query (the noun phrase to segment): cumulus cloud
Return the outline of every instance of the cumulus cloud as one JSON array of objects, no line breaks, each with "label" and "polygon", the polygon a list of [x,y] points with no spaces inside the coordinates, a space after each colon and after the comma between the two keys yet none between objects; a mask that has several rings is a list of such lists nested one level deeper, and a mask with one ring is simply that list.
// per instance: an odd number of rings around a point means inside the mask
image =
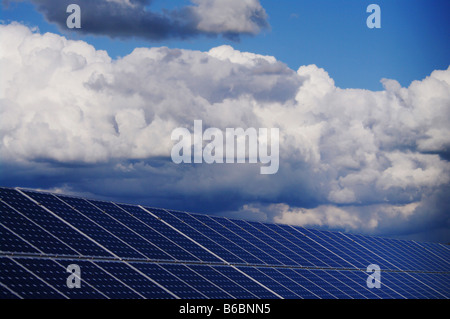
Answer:
[{"label": "cumulus cloud", "polygon": [[[450,69],[433,71],[427,78],[412,82],[409,87],[402,87],[395,80],[383,79],[384,90],[375,92],[366,90],[338,88],[326,71],[314,65],[302,66],[295,72],[273,57],[238,51],[229,46],[216,47],[207,52],[161,48],[138,48],[127,56],[116,60],[82,41],[73,41],[51,33],[39,34],[19,24],[0,25],[0,35],[3,44],[0,49],[0,150],[4,183],[18,183],[46,188],[59,188],[112,199],[145,203],[149,205],[274,221],[379,234],[394,234],[394,229],[406,236],[413,234],[440,234],[434,239],[448,241],[450,172],[449,154],[450,136]],[[280,128],[280,169],[276,175],[259,175],[259,164],[173,164],[170,159],[172,129],[179,127],[192,129],[194,120],[202,119],[204,127]]]},{"label": "cumulus cloud", "polygon": [[190,8],[191,12],[197,16],[198,22],[196,26],[198,30],[209,33],[246,34],[256,34],[260,32],[262,28],[268,27],[267,14],[261,5],[258,0],[193,0],[195,5]]},{"label": "cumulus cloud", "polygon": [[[84,34],[105,35],[112,37],[138,37],[150,40],[161,40],[171,38],[179,38],[184,39],[199,35],[215,36],[222,35],[229,38],[236,39],[242,34],[253,35],[258,33],[263,29],[268,28],[267,15],[259,0],[193,0],[191,5],[171,10],[152,11],[152,0],[75,0],[30,0],[45,17],[49,22],[57,24],[61,30],[70,30]],[[79,4],[81,11],[81,29],[67,29],[66,21],[69,14],[66,12],[67,6],[73,3]],[[9,0],[5,2],[16,1],[20,0]]]}]

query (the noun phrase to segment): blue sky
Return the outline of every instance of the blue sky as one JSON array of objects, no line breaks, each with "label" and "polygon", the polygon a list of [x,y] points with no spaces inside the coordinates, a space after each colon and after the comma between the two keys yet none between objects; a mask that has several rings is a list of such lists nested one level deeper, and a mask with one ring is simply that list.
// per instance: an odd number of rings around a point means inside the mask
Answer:
[{"label": "blue sky", "polygon": [[[392,1],[330,0],[301,1],[215,0],[176,1],[146,0],[33,0],[17,1],[9,0],[2,3],[0,31],[3,46],[0,55],[0,182],[2,186],[35,188],[96,198],[232,217],[419,240],[450,242],[450,154],[450,25],[447,17],[450,7],[449,1],[401,0]],[[230,127],[280,128],[280,170],[274,175],[261,175],[258,164],[176,164],[171,161],[171,132],[177,127],[192,128],[194,120],[202,120],[206,126],[222,129]],[[68,30],[65,25],[67,3],[81,4],[81,30]],[[381,7],[381,30],[366,27],[367,7],[372,2]]]},{"label": "blue sky", "polygon": [[[63,32],[68,38],[85,40],[99,49],[106,50],[112,58],[129,54],[135,47],[164,46],[204,51],[222,44],[232,45],[235,49],[273,56],[295,70],[302,65],[314,64],[328,71],[340,88],[363,88],[373,90],[383,89],[379,81],[383,78],[393,78],[406,87],[414,80],[421,80],[433,70],[447,68],[450,54],[450,41],[441,41],[450,37],[450,22],[447,15],[450,10],[450,2],[443,0],[428,1],[424,0],[368,1],[351,0],[339,1],[326,0],[308,1],[267,1],[260,1],[268,15],[269,28],[254,36],[242,36],[239,41],[228,40],[220,36],[214,37],[200,36],[182,41],[173,39],[158,41],[151,41],[134,38],[120,39],[111,39],[105,36],[85,36],[72,32]],[[36,11],[34,4],[26,2],[10,3],[8,9],[3,8],[2,19],[6,21],[22,21],[31,26],[38,26],[41,32],[62,32],[53,24],[47,23],[43,15]],[[367,16],[366,9],[370,3],[377,3],[381,7],[382,29],[369,29],[366,25]],[[160,11],[186,5],[190,1],[168,1],[156,0],[148,7],[155,11]]]}]

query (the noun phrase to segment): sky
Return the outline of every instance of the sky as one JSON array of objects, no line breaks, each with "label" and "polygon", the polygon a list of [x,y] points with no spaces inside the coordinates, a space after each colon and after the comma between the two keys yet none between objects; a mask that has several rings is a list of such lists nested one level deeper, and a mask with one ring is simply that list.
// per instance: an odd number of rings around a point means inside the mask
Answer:
[{"label": "sky", "polygon": [[[22,0],[2,0],[0,20],[0,182],[1,186],[34,188],[95,198],[232,217],[383,236],[430,241],[450,242],[450,150],[450,27],[447,17],[450,7],[448,1],[403,0],[391,1],[321,0],[309,1],[207,0],[178,1],[144,0]],[[279,128],[279,170],[275,175],[261,175],[258,164],[239,164],[173,163],[170,156],[173,145],[170,134],[178,127],[192,129],[195,120],[202,120],[205,128]],[[68,29],[66,8],[73,2],[81,8],[81,29]],[[365,11],[372,2],[381,8],[381,28],[368,28],[366,20],[371,13]]]}]

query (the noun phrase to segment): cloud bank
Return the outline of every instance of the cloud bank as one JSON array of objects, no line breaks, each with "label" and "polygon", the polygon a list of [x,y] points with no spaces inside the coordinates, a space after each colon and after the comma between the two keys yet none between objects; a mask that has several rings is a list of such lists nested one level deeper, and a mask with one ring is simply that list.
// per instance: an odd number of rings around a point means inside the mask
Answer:
[{"label": "cloud bank", "polygon": [[[368,233],[449,241],[450,141],[450,69],[434,71],[426,78],[402,88],[396,80],[383,79],[384,90],[339,89],[326,71],[314,65],[301,66],[296,72],[273,57],[238,51],[229,46],[216,47],[207,52],[164,48],[137,48],[130,54],[116,61],[83,41],[72,41],[52,33],[38,34],[19,24],[0,25],[2,44],[0,51],[0,144],[2,185],[54,188],[129,202],[143,202],[150,205],[255,219]],[[202,119],[204,127],[216,127],[223,130],[228,127],[278,127],[280,131],[280,169],[276,175],[260,175],[258,164],[175,165],[170,159],[172,129],[184,126],[191,131],[195,119]]]},{"label": "cloud bank", "polygon": [[[233,39],[238,39],[240,35],[253,35],[268,27],[268,16],[258,0],[192,0],[192,4],[172,10],[152,11],[152,0],[98,0],[94,1],[88,0],[30,0],[49,22],[57,24],[61,30],[69,31],[66,25],[66,20],[69,15],[66,11],[67,6],[73,3],[79,5],[81,12],[81,29],[71,29],[82,34],[104,35],[112,37],[137,37],[157,41],[172,38],[184,39],[200,35],[213,36],[221,35]],[[15,0],[8,0],[7,3]]]}]

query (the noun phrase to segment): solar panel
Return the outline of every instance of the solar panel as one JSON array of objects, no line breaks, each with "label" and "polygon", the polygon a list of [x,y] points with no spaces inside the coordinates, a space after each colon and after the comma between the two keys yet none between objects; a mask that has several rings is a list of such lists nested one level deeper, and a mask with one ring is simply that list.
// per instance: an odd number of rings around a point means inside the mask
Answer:
[{"label": "solar panel", "polygon": [[252,291],[252,287],[246,287],[238,282],[234,281],[231,277],[227,277],[217,270],[217,266],[201,265],[186,265],[191,269],[216,285],[220,287],[235,298],[238,299],[254,299],[258,298],[257,294]]},{"label": "solar panel", "polygon": [[9,288],[11,292],[23,298],[37,299],[44,298],[49,298],[56,299],[65,297],[63,293],[58,291],[44,280],[30,270],[26,268],[12,258],[4,257],[0,257],[0,264],[1,268],[0,279],[2,286]]},{"label": "solar panel", "polygon": [[[21,193],[13,189],[1,188],[0,193],[1,202],[6,204],[10,210],[4,210],[4,206],[2,206],[2,220],[9,219],[18,228],[22,227],[22,221],[18,216],[22,216],[32,223],[23,226],[29,226],[22,230],[20,235],[25,237],[28,233],[37,236],[41,239],[49,242],[49,244],[45,243],[38,243],[38,249],[49,254],[74,256],[72,255],[95,256],[113,256],[84,235],[72,225],[42,206],[42,204],[32,200]],[[40,237],[36,226],[40,229],[45,231],[44,237]]]},{"label": "solar panel", "polygon": [[[446,245],[351,234],[292,226],[248,221],[103,201],[94,200],[22,189],[0,188],[0,299],[90,298],[165,299],[411,299],[449,299],[450,251]],[[366,268],[374,263],[380,267],[379,277],[371,277]]]},{"label": "solar panel", "polygon": [[67,266],[72,263],[71,261],[61,260],[56,260],[49,258],[32,258],[27,257],[23,258],[12,258],[16,263],[24,267],[41,278],[47,283],[58,291],[63,292],[63,294],[69,298],[74,299],[99,298],[104,298],[105,296],[96,288],[90,284],[87,278],[83,278],[83,289],[67,289],[66,282],[68,273],[66,271]]}]

